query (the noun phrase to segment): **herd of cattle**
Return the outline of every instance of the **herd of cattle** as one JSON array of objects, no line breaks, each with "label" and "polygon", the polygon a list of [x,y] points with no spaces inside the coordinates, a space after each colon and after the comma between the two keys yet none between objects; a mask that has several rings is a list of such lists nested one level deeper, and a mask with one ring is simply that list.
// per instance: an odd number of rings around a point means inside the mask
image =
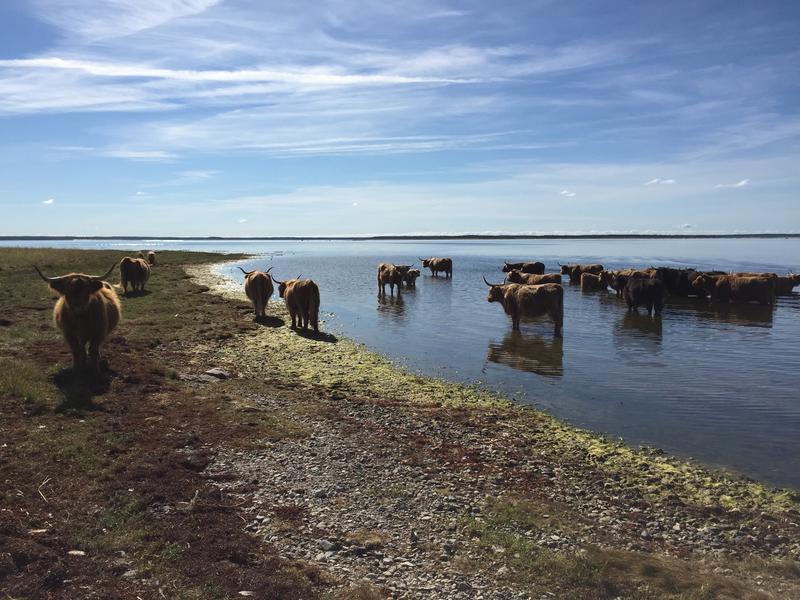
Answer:
[{"label": "herd of cattle", "polygon": [[[543,262],[505,263],[501,269],[506,275],[506,282],[493,284],[483,278],[489,289],[487,301],[499,303],[512,321],[512,330],[519,330],[521,318],[547,315],[555,325],[555,336],[562,336],[564,292],[562,284],[564,274],[584,292],[606,291],[610,287],[625,301],[630,312],[644,306],[650,315],[661,312],[665,296],[694,297],[721,302],[755,302],[773,304],[776,296],[791,294],[794,287],[800,285],[800,275],[780,276],[774,273],[731,273],[662,267],[643,269],[605,270],[601,264],[576,264],[560,265],[560,273],[546,273]],[[47,277],[35,266],[36,271],[58,295],[53,314],[55,322],[72,352],[74,366],[99,371],[100,347],[121,318],[121,304],[113,286],[106,281],[116,267],[116,262],[102,277],[73,273],[57,277]],[[256,319],[265,319],[267,306],[277,284],[280,297],[284,299],[291,318],[291,327],[318,330],[320,298],[319,286],[312,280],[297,278],[281,281],[270,274],[271,269],[247,271],[240,269],[244,274],[245,293],[252,303]],[[120,262],[120,286],[126,294],[143,292],[157,259],[153,251],[146,254],[140,252],[137,258],[125,257]],[[393,296],[396,288],[399,295],[403,286],[413,287],[421,272],[412,265],[380,263],[377,269],[378,296],[384,297],[387,283]],[[452,278],[453,259],[436,257],[419,260],[434,278],[441,272],[447,278]]]}]

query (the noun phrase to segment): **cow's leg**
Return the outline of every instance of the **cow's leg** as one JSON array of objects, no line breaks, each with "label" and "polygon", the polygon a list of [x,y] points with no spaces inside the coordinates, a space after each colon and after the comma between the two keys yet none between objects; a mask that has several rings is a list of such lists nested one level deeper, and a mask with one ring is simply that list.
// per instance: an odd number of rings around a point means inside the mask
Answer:
[{"label": "cow's leg", "polygon": [[89,365],[92,370],[95,374],[100,374],[100,342],[94,340],[90,342],[89,353]]},{"label": "cow's leg", "polygon": [[81,369],[85,366],[86,360],[86,355],[84,345],[80,343],[77,337],[73,336],[64,336],[71,350],[73,358],[73,368],[76,370]]},{"label": "cow's leg", "polygon": [[519,317],[512,316],[512,330],[519,331],[520,329],[520,321]]},{"label": "cow's leg", "polygon": [[390,295],[393,296],[394,296],[394,283],[389,282],[390,291]]}]

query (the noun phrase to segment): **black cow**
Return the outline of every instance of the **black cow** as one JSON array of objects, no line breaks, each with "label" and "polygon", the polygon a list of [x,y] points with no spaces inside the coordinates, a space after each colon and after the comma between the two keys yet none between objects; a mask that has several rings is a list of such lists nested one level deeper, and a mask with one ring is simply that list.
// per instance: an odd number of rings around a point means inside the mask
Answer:
[{"label": "black cow", "polygon": [[664,286],[663,282],[658,279],[630,278],[623,291],[623,296],[626,302],[629,311],[634,311],[640,306],[646,307],[649,315],[652,315],[654,310],[656,315],[660,314],[663,308]]}]

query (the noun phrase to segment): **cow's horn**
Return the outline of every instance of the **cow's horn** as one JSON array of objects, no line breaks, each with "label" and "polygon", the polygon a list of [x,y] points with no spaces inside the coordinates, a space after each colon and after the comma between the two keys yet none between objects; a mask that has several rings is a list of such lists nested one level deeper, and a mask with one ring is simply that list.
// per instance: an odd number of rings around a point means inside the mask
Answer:
[{"label": "cow's horn", "polygon": [[422,261],[426,260],[420,257],[418,257],[418,260]]},{"label": "cow's horn", "polygon": [[239,268],[246,276],[254,272],[252,271],[246,271],[242,268],[240,267],[236,267]]},{"label": "cow's horn", "polygon": [[270,273],[270,278],[276,283],[280,285],[284,283],[285,281],[285,280],[283,281],[279,280],[272,275]]},{"label": "cow's horn", "polygon": [[483,279],[487,286],[493,287],[492,286],[494,285],[490,283],[486,280],[485,276],[483,276],[483,278]]},{"label": "cow's horn", "polygon": [[267,274],[271,273],[269,272],[275,267],[273,266],[269,267],[265,272]]},{"label": "cow's horn", "polygon": [[559,262],[557,262],[558,266],[564,266]]},{"label": "cow's horn", "polygon": [[302,275],[301,273],[300,275],[298,275],[295,279],[295,280],[299,280]]},{"label": "cow's horn", "polygon": [[90,277],[94,280],[104,281],[109,275],[113,272],[117,265],[117,263],[114,263],[111,267],[104,275],[100,276],[96,276]]},{"label": "cow's horn", "polygon": [[52,283],[61,279],[63,278],[61,277],[47,277],[40,271],[36,265],[34,265],[34,268],[41,278],[48,283]]}]

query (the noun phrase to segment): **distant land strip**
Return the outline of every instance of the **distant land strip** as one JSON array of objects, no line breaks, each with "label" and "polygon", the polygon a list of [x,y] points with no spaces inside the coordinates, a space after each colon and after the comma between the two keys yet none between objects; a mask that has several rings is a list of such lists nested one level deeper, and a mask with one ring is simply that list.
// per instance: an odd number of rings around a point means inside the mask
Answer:
[{"label": "distant land strip", "polygon": [[0,242],[7,241],[74,241],[113,240],[136,241],[157,240],[166,241],[337,241],[408,240],[527,240],[574,239],[747,239],[800,238],[800,233],[736,233],[734,234],[540,234],[470,234],[448,235],[385,235],[363,236],[251,236],[237,237],[215,236],[133,236],[129,235],[115,236],[0,236]]}]

